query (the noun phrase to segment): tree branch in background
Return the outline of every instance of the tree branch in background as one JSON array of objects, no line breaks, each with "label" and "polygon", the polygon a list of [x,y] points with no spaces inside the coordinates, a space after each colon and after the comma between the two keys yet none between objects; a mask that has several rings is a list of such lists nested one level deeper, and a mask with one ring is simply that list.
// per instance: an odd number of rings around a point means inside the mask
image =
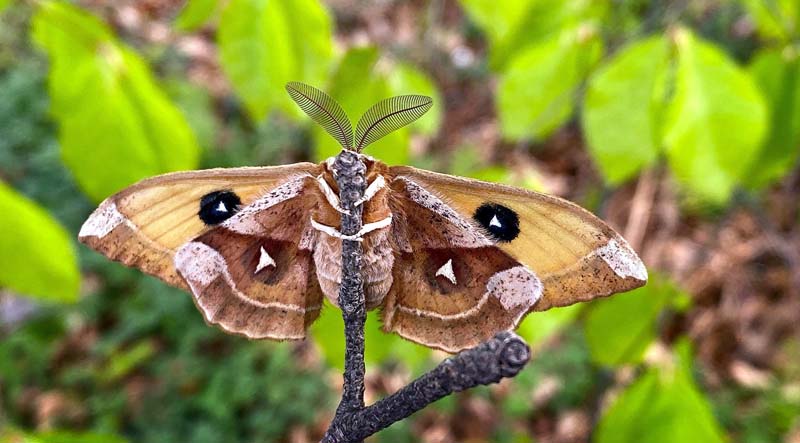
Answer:
[{"label": "tree branch in background", "polygon": [[[503,378],[515,376],[527,363],[531,356],[529,347],[519,336],[511,332],[501,332],[491,339],[444,361],[431,371],[418,378],[400,390],[368,407],[364,406],[364,329],[366,314],[361,272],[362,254],[361,244],[357,241],[343,240],[342,253],[342,279],[339,296],[339,303],[345,324],[345,366],[342,398],[332,422],[322,441],[326,443],[356,443],[424,408],[431,403],[450,394],[476,386],[499,382]],[[355,207],[355,202],[363,196],[366,185],[365,166],[356,152],[344,150],[337,157],[333,167],[339,189],[340,205],[347,212],[342,214],[341,233],[352,236],[362,228],[362,206]]]}]

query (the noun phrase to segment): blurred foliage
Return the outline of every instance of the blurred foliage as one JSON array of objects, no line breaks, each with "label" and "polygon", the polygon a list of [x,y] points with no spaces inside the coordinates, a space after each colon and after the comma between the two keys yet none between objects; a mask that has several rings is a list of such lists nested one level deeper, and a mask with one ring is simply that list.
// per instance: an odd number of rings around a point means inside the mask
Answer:
[{"label": "blurred foliage", "polygon": [[756,154],[765,129],[766,115],[763,100],[756,89],[754,83],[744,71],[727,58],[723,51],[712,44],[700,41],[689,30],[682,28],[675,31],[674,37],[677,55],[677,65],[675,75],[674,96],[667,106],[662,124],[663,143],[670,166],[677,177],[691,187],[698,196],[717,203],[723,203],[728,199],[735,184],[743,178]]},{"label": "blurred foliage", "polygon": [[[179,33],[203,35],[217,44],[219,66],[232,93],[215,91],[187,79],[187,63],[170,48],[140,41],[111,22],[67,1],[0,4],[0,141],[0,263],[0,287],[37,301],[34,315],[2,324],[0,351],[0,442],[185,441],[279,441],[299,426],[312,427],[335,402],[327,379],[343,365],[342,319],[329,304],[311,329],[314,346],[248,342],[206,326],[187,295],[104,259],[71,240],[96,202],[141,178],[173,170],[321,160],[340,152],[336,142],[301,115],[282,89],[287,80],[303,81],[327,90],[355,120],[375,102],[396,94],[424,94],[434,97],[434,107],[424,118],[372,145],[368,153],[390,164],[414,163],[472,177],[541,189],[540,178],[512,166],[486,162],[480,141],[466,140],[443,161],[411,149],[412,141],[447,139],[441,128],[454,90],[445,103],[441,72],[433,72],[431,61],[374,40],[359,46],[335,39],[335,25],[352,27],[354,18],[314,0],[269,1],[245,0],[190,0],[169,21]],[[592,160],[609,186],[623,186],[645,170],[665,165],[681,184],[686,199],[724,209],[739,188],[757,197],[796,168],[800,152],[800,8],[795,0],[740,0],[721,3],[719,15],[709,18],[680,2],[526,0],[510,2],[459,0],[470,25],[463,31],[485,37],[486,53],[474,69],[456,70],[454,83],[470,80],[493,84],[501,153],[534,149],[566,127],[579,126]],[[650,284],[628,294],[528,316],[517,331],[541,354],[500,394],[487,387],[473,393],[501,411],[491,432],[498,442],[528,441],[525,423],[597,403],[596,442],[671,441],[726,441],[726,433],[748,443],[780,441],[797,423],[800,403],[774,385],[757,392],[736,387],[706,388],[694,369],[694,357],[684,336],[664,338],[664,326],[690,308],[690,297],[666,276],[653,273]],[[417,375],[439,360],[442,355],[382,331],[374,311],[367,321],[367,364],[388,372],[401,367]],[[416,441],[414,425],[403,421],[381,433],[376,441]],[[756,39],[734,41],[726,34],[740,15],[755,26]],[[462,411],[460,395],[433,404],[433,412],[447,417]],[[52,423],[38,416],[35,399],[45,397],[61,407]],[[556,386],[545,402],[537,398],[542,386]]]},{"label": "blurred foliage", "polygon": [[10,429],[0,430],[0,443],[126,443],[128,440],[112,434],[105,434],[85,432],[81,433],[65,431],[61,431],[36,433],[26,433],[18,430]]},{"label": "blurred foliage", "polygon": [[[78,182],[91,198],[98,201],[129,184],[143,178],[170,171],[191,169],[197,166],[198,149],[194,135],[182,115],[156,84],[145,62],[131,49],[119,43],[107,26],[95,18],[66,3],[44,1],[33,20],[32,38],[46,50],[51,61],[49,79],[51,111],[59,124],[62,156]],[[113,144],[102,141],[113,140]]]},{"label": "blurred foliage", "polygon": [[593,28],[582,27],[573,29],[559,36],[528,47],[507,64],[498,89],[498,105],[500,113],[501,128],[505,136],[516,139],[528,137],[543,138],[551,134],[571,117],[575,106],[575,97],[579,86],[594,64],[599,60],[602,53],[602,44]]},{"label": "blurred foliage", "polygon": [[645,351],[656,339],[658,318],[671,299],[680,296],[680,292],[661,276],[651,276],[646,286],[611,298],[598,300],[592,303],[593,307],[585,318],[585,333],[592,360],[599,365],[614,366],[642,363]]},{"label": "blurred foliage", "polygon": [[182,31],[189,32],[195,31],[205,24],[218,10],[219,4],[217,0],[193,0],[187,2],[180,14],[176,19],[174,24],[176,28]]},{"label": "blurred foliage", "polygon": [[[663,97],[658,97],[656,91],[664,92],[664,87],[656,88],[657,81],[664,81],[668,62],[668,48],[666,40],[658,35],[637,41],[620,50],[609,62],[596,70],[589,82],[584,102],[583,123],[590,150],[605,178],[612,184],[622,183],[638,173],[641,169],[656,163],[659,154],[658,131],[655,123],[663,105]],[[620,131],[620,125],[626,129]]]},{"label": "blurred foliage", "polygon": [[721,430],[714,418],[710,406],[693,381],[691,366],[691,356],[688,343],[683,341],[675,349],[675,353],[665,361],[648,369],[616,399],[599,424],[596,437],[597,443],[605,443],[625,441],[644,441],[659,443],[681,442],[720,443],[725,441]]},{"label": "blurred foliage", "polygon": [[800,143],[800,65],[796,54],[792,51],[779,50],[774,48],[765,48],[755,54],[748,70],[760,88],[771,111],[770,120],[770,130],[758,155],[744,179],[747,186],[757,189],[781,179],[797,162],[800,152],[797,148]]},{"label": "blurred foliage", "polygon": [[[548,41],[553,42],[563,38],[566,33],[566,39],[574,41],[574,32],[581,26],[591,27],[606,15],[610,2],[585,0],[570,1],[548,0],[539,1],[529,0],[510,2],[499,9],[496,2],[489,0],[461,0],[461,4],[467,12],[485,31],[491,48],[490,58],[491,66],[500,71],[505,71],[505,67],[516,57],[523,57],[527,47],[533,47]],[[584,33],[579,37],[580,41],[591,36]],[[547,58],[552,55],[544,51],[542,55]],[[538,87],[530,83],[528,86]]]},{"label": "blurred foliage", "polygon": [[[492,1],[462,0],[462,5],[488,36],[492,66],[499,76],[498,109],[503,135],[511,139],[545,139],[572,117],[577,95],[583,94],[582,122],[591,153],[605,178],[614,185],[623,183],[665,156],[676,177],[684,184],[691,197],[711,205],[724,205],[738,184],[759,189],[781,178],[798,160],[798,127],[793,116],[797,114],[795,71],[798,8],[795,1],[764,2],[759,0],[745,1],[761,32],[774,41],[754,57],[753,68],[745,71],[721,47],[698,36],[686,27],[664,28],[660,34],[652,35],[652,24],[635,19],[636,2],[580,1],[556,2],[526,0],[514,3],[512,7],[496,8]],[[602,37],[622,33],[627,43],[601,63]]]},{"label": "blurred foliage", "polygon": [[[77,297],[80,275],[72,243],[67,232],[41,208],[34,203],[18,194],[0,181],[0,213],[15,215],[0,218],[0,231],[15,235],[3,235],[0,241],[0,256],[15,259],[2,261],[4,266],[0,266],[0,285],[30,295],[62,301],[74,301]],[[42,279],[43,274],[48,277]]]},{"label": "blurred foliage", "polygon": [[[632,44],[618,53],[590,79],[584,106],[584,126],[591,149],[604,175],[611,183],[621,183],[635,175],[643,168],[654,164],[662,150],[677,178],[691,188],[697,197],[719,204],[724,203],[730,196],[735,185],[742,182],[760,147],[766,121],[764,104],[752,80],[714,45],[701,41],[686,28],[678,28],[668,37],[650,37]],[[665,98],[665,91],[673,91],[670,99]],[[619,131],[618,125],[625,127],[627,131]]]},{"label": "blurred foliage", "polygon": [[291,80],[319,85],[323,83],[329,70],[332,52],[331,19],[325,7],[315,0],[262,1],[258,0],[230,0],[221,12],[218,35],[220,61],[231,82],[254,120],[261,120],[271,110],[279,109],[292,116],[302,116],[300,112],[282,88],[276,88],[275,85],[284,85]]},{"label": "blurred foliage", "polygon": [[[69,417],[90,418],[95,432],[116,433],[123,429],[132,440],[146,442],[181,441],[206,442],[229,441],[271,441],[281,436],[290,425],[312,422],[317,413],[307,405],[317,405],[328,410],[335,404],[318,371],[299,368],[293,363],[293,351],[285,344],[247,342],[208,327],[197,314],[191,299],[151,278],[143,278],[135,271],[124,269],[92,254],[92,268],[106,276],[106,287],[97,297],[85,298],[71,312],[53,309],[46,310],[0,343],[0,378],[4,383],[3,407],[12,423],[27,425],[33,419],[27,413],[25,389],[30,385],[46,391],[58,388]],[[104,323],[119,325],[95,337],[88,331]],[[83,326],[76,330],[68,324],[68,317],[77,314],[83,318]],[[66,348],[56,337],[68,335]]]}]

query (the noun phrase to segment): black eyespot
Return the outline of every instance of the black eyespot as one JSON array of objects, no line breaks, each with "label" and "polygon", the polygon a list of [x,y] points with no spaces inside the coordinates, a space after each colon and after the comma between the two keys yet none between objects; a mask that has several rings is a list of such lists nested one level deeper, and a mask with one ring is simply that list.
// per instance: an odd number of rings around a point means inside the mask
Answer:
[{"label": "black eyespot", "polygon": [[473,217],[477,221],[485,228],[494,239],[500,242],[509,242],[515,239],[520,233],[519,224],[519,218],[516,212],[505,206],[495,203],[487,202],[477,208]]},{"label": "black eyespot", "polygon": [[232,216],[238,211],[241,200],[234,192],[227,190],[221,191],[214,191],[203,196],[200,201],[200,207],[198,215],[202,221],[208,225],[216,225],[226,220]]}]

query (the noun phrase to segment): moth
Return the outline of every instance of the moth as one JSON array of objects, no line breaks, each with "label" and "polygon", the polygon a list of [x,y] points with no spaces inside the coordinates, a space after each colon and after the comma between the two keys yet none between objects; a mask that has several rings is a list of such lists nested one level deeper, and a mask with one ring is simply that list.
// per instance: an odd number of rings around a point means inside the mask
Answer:
[{"label": "moth", "polygon": [[302,339],[323,306],[323,296],[336,306],[342,274],[341,251],[343,239],[360,241],[364,252],[362,273],[367,309],[379,308],[384,330],[427,346],[453,352],[472,347],[503,330],[513,330],[528,313],[576,303],[642,286],[648,278],[646,267],[625,240],[601,220],[573,203],[545,194],[403,166],[390,166],[361,153],[367,145],[423,115],[432,105],[432,99],[417,95],[396,96],[373,105],[358,122],[354,132],[345,111],[328,95],[306,84],[291,82],[286,89],[299,106],[346,149],[356,152],[366,165],[366,193],[358,204],[363,206],[363,229],[352,237],[340,233],[341,210],[331,159],[319,164],[305,163],[268,167],[250,167],[170,173],[141,181],[106,199],[85,222],[78,235],[81,242],[112,259],[141,270],[188,291],[207,322],[252,339]]}]

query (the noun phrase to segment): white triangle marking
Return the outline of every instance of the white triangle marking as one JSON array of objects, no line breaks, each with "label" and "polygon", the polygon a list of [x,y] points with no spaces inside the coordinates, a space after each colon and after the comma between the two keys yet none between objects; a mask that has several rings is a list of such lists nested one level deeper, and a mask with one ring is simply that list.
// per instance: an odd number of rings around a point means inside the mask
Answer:
[{"label": "white triangle marking", "polygon": [[228,210],[224,202],[219,202],[219,203],[216,209],[219,212],[228,212]]},{"label": "white triangle marking", "polygon": [[263,246],[260,249],[260,255],[259,262],[256,268],[255,273],[259,272],[263,269],[269,266],[274,266],[275,268],[276,264],[272,257],[267,253]]},{"label": "white triangle marking", "polygon": [[452,259],[449,259],[446,263],[437,270],[435,276],[442,276],[449,280],[453,285],[457,284],[457,281],[454,272],[452,264]]},{"label": "white triangle marking", "polygon": [[494,215],[489,224],[490,228],[492,226],[500,228],[502,228],[502,225],[496,215]]}]

